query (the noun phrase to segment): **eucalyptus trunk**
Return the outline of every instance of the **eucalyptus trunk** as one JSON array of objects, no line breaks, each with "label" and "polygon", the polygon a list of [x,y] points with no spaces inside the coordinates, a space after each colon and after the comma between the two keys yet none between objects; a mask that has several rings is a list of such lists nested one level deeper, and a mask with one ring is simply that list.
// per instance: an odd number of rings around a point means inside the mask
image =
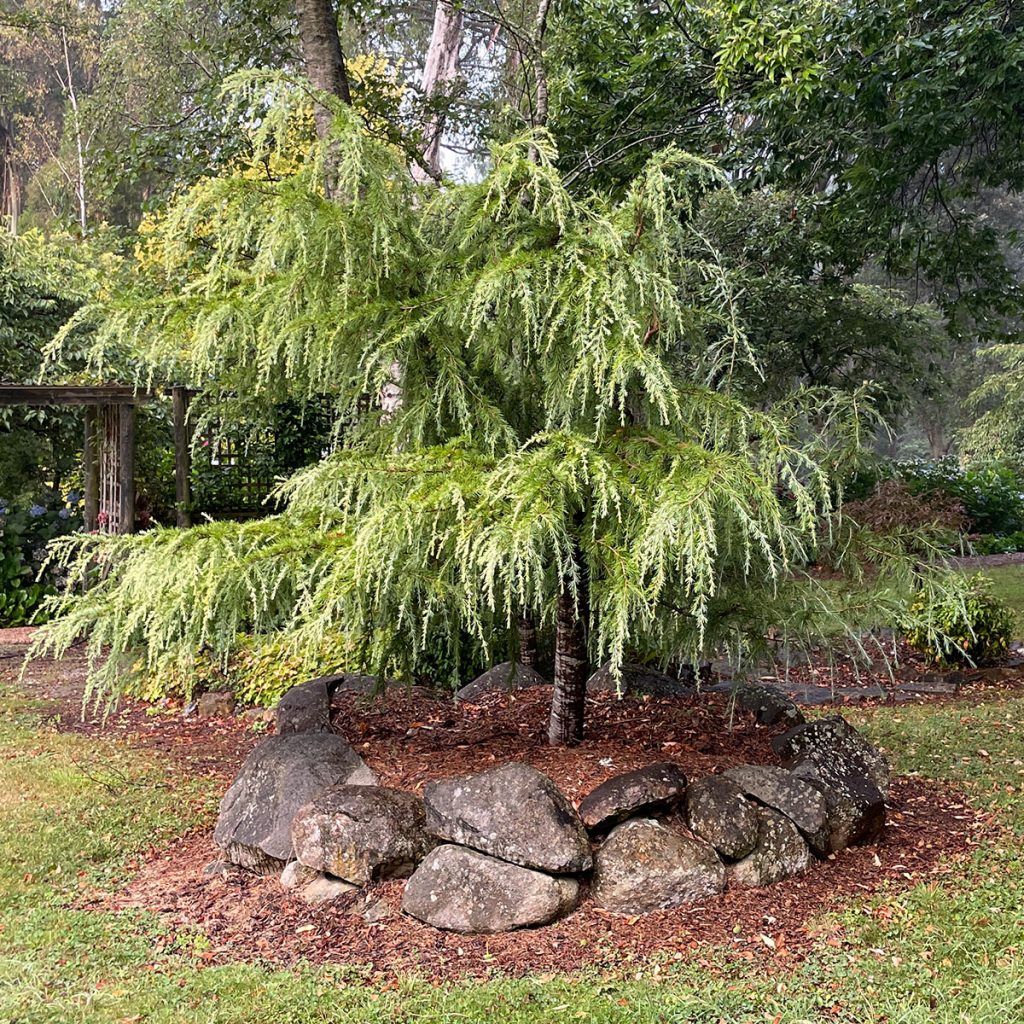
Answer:
[{"label": "eucalyptus trunk", "polygon": [[585,624],[587,613],[587,598],[586,583],[582,579],[577,587],[576,600],[567,589],[559,594],[556,625],[554,671],[554,685],[548,731],[550,745],[573,745],[583,739],[584,729],[586,687],[589,671]]}]

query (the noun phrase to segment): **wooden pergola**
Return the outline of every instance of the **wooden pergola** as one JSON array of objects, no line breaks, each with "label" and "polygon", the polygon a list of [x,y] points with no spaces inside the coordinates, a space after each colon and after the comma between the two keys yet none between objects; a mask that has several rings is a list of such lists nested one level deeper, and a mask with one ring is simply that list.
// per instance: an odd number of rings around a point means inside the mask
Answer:
[{"label": "wooden pergola", "polygon": [[[0,406],[20,405],[34,407],[59,406],[84,406],[84,525],[86,530],[113,533],[132,533],[135,528],[135,443],[136,409],[139,404],[153,400],[157,394],[122,385],[42,385],[0,384]],[[173,404],[177,522],[179,526],[191,525],[189,510],[189,486],[190,456],[187,422],[189,392],[183,387],[170,388]]]}]

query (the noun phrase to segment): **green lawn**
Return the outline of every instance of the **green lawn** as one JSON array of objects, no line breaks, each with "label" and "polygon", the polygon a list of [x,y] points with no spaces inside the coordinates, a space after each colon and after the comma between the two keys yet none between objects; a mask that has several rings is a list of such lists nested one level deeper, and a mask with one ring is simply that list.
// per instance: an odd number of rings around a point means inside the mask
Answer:
[{"label": "green lawn", "polygon": [[983,574],[993,580],[993,592],[1007,603],[1017,612],[1019,625],[1019,636],[1024,638],[1024,565],[1010,565],[983,569]]},{"label": "green lawn", "polygon": [[388,992],[357,984],[341,970],[308,967],[291,971],[248,965],[204,967],[205,937],[195,933],[172,934],[151,915],[74,910],[70,904],[84,891],[115,886],[138,851],[210,816],[214,795],[205,784],[188,784],[174,792],[154,784],[159,776],[144,754],[87,738],[57,734],[37,724],[31,707],[8,700],[0,729],[0,1022],[190,1022],[445,1022],[729,1022],[1008,1022],[1024,1017],[1024,866],[1019,843],[1024,834],[1024,750],[1020,730],[1024,700],[1004,698],[966,714],[962,708],[902,708],[860,717],[859,722],[892,752],[900,771],[958,780],[998,817],[1001,835],[946,885],[924,885],[850,909],[843,917],[849,941],[823,948],[802,965],[770,976],[717,949],[679,965],[624,965],[620,976],[542,977],[438,987],[410,977]]}]

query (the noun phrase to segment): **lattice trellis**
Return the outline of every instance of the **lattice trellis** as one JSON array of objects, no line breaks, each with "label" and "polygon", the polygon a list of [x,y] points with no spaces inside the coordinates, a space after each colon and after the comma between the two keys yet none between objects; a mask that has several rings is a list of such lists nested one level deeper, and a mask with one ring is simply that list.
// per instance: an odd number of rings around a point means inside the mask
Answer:
[{"label": "lattice trellis", "polygon": [[99,463],[99,512],[97,525],[101,532],[112,533],[123,532],[121,528],[121,483],[120,442],[122,426],[122,412],[125,407],[120,405],[103,406],[98,449]]}]

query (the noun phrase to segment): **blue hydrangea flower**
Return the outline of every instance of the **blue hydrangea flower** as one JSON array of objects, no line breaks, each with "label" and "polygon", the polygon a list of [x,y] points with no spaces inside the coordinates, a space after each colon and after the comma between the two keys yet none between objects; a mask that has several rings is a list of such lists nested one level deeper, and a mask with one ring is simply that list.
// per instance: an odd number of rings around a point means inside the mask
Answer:
[{"label": "blue hydrangea flower", "polygon": [[39,517],[45,514],[46,510],[44,507],[38,504],[33,504],[29,510],[29,514],[34,517]]},{"label": "blue hydrangea flower", "polygon": [[59,518],[65,520],[70,517],[70,512],[67,508],[63,508],[59,510],[58,515]]},{"label": "blue hydrangea flower", "polygon": [[68,503],[73,505],[78,503],[80,499],[80,494],[76,491],[70,491],[67,497]]}]

